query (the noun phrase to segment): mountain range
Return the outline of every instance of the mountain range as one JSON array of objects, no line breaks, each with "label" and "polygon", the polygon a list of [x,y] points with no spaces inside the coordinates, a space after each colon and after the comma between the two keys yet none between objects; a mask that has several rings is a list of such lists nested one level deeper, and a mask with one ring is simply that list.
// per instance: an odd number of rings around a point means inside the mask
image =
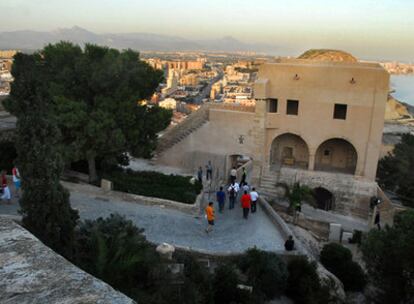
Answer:
[{"label": "mountain range", "polygon": [[250,51],[270,53],[277,52],[278,47],[268,44],[255,44],[245,43],[229,36],[218,39],[206,40],[194,40],[173,36],[139,32],[135,33],[100,34],[94,33],[78,26],[70,28],[59,29],[54,31],[34,31],[26,30],[7,32],[0,32],[0,49],[36,50],[41,48],[48,43],[54,43],[62,40],[71,42],[82,45],[86,43],[93,43],[121,49],[129,48],[141,51],[220,51],[227,52]]}]

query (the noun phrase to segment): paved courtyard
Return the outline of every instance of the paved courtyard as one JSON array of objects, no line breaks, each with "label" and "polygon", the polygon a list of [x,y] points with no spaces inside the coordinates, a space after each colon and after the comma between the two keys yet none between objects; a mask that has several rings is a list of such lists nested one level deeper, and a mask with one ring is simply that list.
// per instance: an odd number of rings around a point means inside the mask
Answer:
[{"label": "paved courtyard", "polygon": [[[147,206],[115,199],[110,200],[102,197],[82,192],[71,191],[71,203],[74,209],[78,209],[82,219],[95,219],[99,217],[106,217],[112,213],[118,213],[133,221],[137,226],[145,229],[145,234],[149,240],[155,243],[166,242],[175,245],[213,253],[238,253],[255,246],[263,250],[276,251],[282,251],[284,241],[280,234],[260,208],[256,214],[250,215],[248,220],[242,219],[242,210],[239,204],[232,210],[226,209],[222,215],[216,209],[216,224],[212,233],[205,234],[206,222],[203,216],[199,218],[173,210],[156,206]],[[0,214],[17,215],[19,206],[15,199],[12,205],[7,205],[3,202],[0,203]]]}]

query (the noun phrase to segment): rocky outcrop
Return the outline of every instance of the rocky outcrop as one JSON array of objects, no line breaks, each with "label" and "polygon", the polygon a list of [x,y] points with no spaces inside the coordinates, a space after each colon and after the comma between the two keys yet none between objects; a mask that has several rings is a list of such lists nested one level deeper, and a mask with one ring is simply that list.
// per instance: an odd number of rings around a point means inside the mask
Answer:
[{"label": "rocky outcrop", "polygon": [[406,106],[401,103],[390,95],[389,94],[388,99],[386,105],[385,116],[385,120],[395,120],[412,117],[411,116]]},{"label": "rocky outcrop", "polygon": [[135,302],[123,294],[115,290],[107,284],[81,270],[47,247],[26,230],[9,219],[0,216],[0,302],[11,304],[27,304],[61,303],[70,304],[81,303],[86,304],[90,303],[111,304],[134,304]]},{"label": "rocky outcrop", "polygon": [[324,61],[345,62],[355,62],[359,61],[352,55],[346,52],[340,50],[324,49],[310,49],[298,57],[298,59],[303,59],[319,61]]}]

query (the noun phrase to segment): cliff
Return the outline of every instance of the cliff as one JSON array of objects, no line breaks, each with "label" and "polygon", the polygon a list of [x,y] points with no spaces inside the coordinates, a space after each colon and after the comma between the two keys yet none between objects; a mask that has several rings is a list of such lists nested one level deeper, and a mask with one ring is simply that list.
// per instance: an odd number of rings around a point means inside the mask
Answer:
[{"label": "cliff", "polygon": [[406,105],[405,105],[394,98],[390,95],[389,94],[388,99],[386,106],[385,115],[385,120],[396,120],[400,119],[409,118],[411,117],[411,115]]}]

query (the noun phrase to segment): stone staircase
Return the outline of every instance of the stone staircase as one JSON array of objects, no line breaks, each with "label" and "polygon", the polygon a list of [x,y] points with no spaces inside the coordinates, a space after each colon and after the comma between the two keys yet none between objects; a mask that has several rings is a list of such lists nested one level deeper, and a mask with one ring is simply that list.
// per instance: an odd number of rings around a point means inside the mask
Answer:
[{"label": "stone staircase", "polygon": [[181,123],[170,129],[159,138],[157,148],[155,152],[155,158],[178,143],[180,142],[192,133],[204,125],[208,121],[209,113],[209,105],[203,105],[196,111],[192,113]]},{"label": "stone staircase", "polygon": [[277,190],[276,185],[278,181],[278,175],[275,173],[266,172],[261,176],[260,183],[260,192],[266,196],[275,197],[276,197],[280,196],[280,192]]}]

